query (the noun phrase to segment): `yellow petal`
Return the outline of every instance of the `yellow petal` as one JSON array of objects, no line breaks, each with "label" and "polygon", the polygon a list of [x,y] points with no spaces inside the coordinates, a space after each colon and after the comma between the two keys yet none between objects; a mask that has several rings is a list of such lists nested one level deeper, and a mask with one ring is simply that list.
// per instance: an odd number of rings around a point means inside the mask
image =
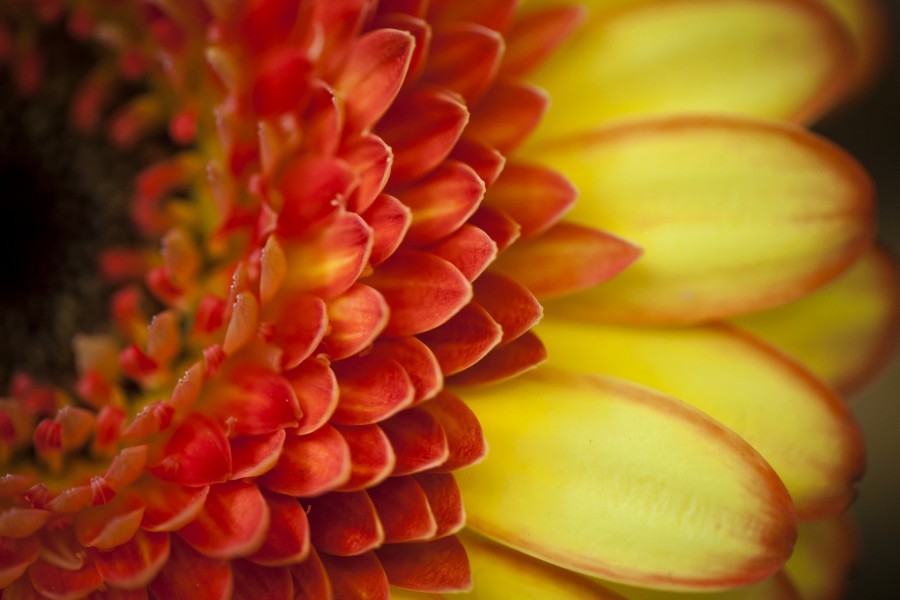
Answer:
[{"label": "yellow petal", "polygon": [[862,435],[845,403],[798,364],[753,337],[723,326],[668,330],[606,327],[547,318],[536,330],[547,348],[551,364],[583,372],[595,372],[631,380],[680,399],[704,412],[744,438],[770,463],[787,487],[802,520],[841,513],[855,497],[854,482],[862,473],[864,465]]},{"label": "yellow petal", "polygon": [[531,142],[588,130],[617,117],[690,112],[720,112],[786,120],[807,120],[831,106],[844,89],[853,66],[853,45],[848,33],[830,9],[806,0],[670,0],[628,3],[611,11],[598,7],[574,37],[529,78],[549,92],[553,102]]},{"label": "yellow petal", "polygon": [[837,518],[801,525],[795,551],[784,569],[805,600],[822,600],[844,597],[849,577],[859,558],[859,543],[856,528],[847,514]]},{"label": "yellow petal", "polygon": [[718,592],[706,593],[691,593],[669,592],[639,588],[604,582],[600,582],[631,600],[801,600],[790,578],[781,571],[773,576],[759,583]]},{"label": "yellow petal", "polygon": [[462,597],[492,600],[500,598],[545,598],[555,600],[622,600],[623,597],[582,576],[538,560],[469,532],[465,532],[461,536],[471,564],[474,588]]},{"label": "yellow petal", "polygon": [[900,338],[900,282],[894,262],[886,252],[876,249],[871,251],[842,276],[809,296],[785,306],[737,319],[737,324],[779,347],[799,360],[830,385],[845,393],[856,391],[875,376],[890,358]]},{"label": "yellow petal", "polygon": [[676,589],[715,589],[757,582],[778,570],[790,553],[795,533],[795,515],[789,496],[770,466],[744,441],[702,413],[657,392],[612,379],[542,368],[507,383],[468,390],[463,394],[480,421],[491,447],[484,463],[456,472],[465,500],[470,528],[526,553],[571,570],[641,586]]},{"label": "yellow petal", "polygon": [[831,8],[843,22],[850,32],[856,45],[856,59],[854,75],[851,84],[851,93],[859,93],[871,84],[875,76],[886,61],[889,32],[887,25],[890,21],[881,2],[877,0],[819,0]]},{"label": "yellow petal", "polygon": [[568,175],[582,195],[567,219],[604,230],[642,246],[645,255],[620,276],[562,302],[567,313],[603,320],[651,323],[686,323],[713,320],[779,305],[804,295],[845,270],[869,246],[874,234],[874,208],[872,186],[866,174],[849,155],[821,139],[792,127],[727,117],[695,116],[637,122],[547,146],[541,159]]}]

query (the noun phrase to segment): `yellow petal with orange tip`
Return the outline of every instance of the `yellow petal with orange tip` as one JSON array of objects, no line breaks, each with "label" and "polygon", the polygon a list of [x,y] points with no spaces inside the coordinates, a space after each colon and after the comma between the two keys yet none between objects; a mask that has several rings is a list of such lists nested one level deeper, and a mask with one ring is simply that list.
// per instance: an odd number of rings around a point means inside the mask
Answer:
[{"label": "yellow petal with orange tip", "polygon": [[874,248],[842,276],[814,293],[791,304],[737,319],[736,324],[775,345],[795,357],[830,385],[846,394],[853,393],[870,381],[886,365],[900,340],[900,281],[894,259],[883,250]]},{"label": "yellow petal with orange tip", "polygon": [[853,44],[849,34],[832,11],[813,0],[647,0],[603,10],[600,1],[584,26],[529,78],[549,92],[553,103],[527,146],[534,148],[544,141],[595,128],[617,118],[693,112],[738,114],[772,119],[808,121],[833,105],[845,88],[853,66]]},{"label": "yellow petal with orange tip", "polygon": [[547,348],[551,364],[583,372],[600,373],[631,380],[682,400],[709,415],[751,444],[775,469],[791,494],[801,520],[837,514],[844,510],[856,495],[853,485],[864,469],[864,453],[861,433],[845,403],[796,362],[749,335],[724,326],[683,329],[620,328],[547,318],[535,329]]},{"label": "yellow petal with orange tip", "polygon": [[772,468],[741,438],[695,409],[659,393],[623,381],[541,367],[510,382],[465,391],[462,395],[478,418],[490,443],[490,452],[481,464],[455,472],[466,502],[469,527],[508,546],[568,569],[644,587],[711,590],[747,584],[766,578],[779,569],[789,555],[796,531],[795,513],[789,496]]},{"label": "yellow petal with orange tip", "polygon": [[462,597],[490,600],[498,598],[546,598],[556,600],[623,600],[623,597],[580,575],[533,558],[468,531],[464,531],[460,536],[470,560],[474,587]]},{"label": "yellow petal with orange tip", "polygon": [[758,583],[716,592],[688,593],[653,590],[600,581],[600,582],[629,600],[807,600],[800,595],[789,577],[781,571]]},{"label": "yellow petal with orange tip", "polygon": [[860,550],[858,534],[850,516],[846,514],[832,519],[804,524],[800,526],[798,539],[791,557],[785,567],[785,571],[791,579],[804,600],[835,600],[845,597],[849,578],[859,559]]},{"label": "yellow petal with orange tip", "polygon": [[686,116],[635,122],[547,145],[540,159],[567,175],[582,194],[566,220],[596,227],[633,242],[644,250],[644,256],[621,275],[588,291],[563,300],[560,307],[568,314],[598,320],[637,323],[691,323],[715,320],[783,304],[809,293],[843,271],[868,248],[874,235],[874,208],[872,184],[861,167],[848,155],[826,141],[791,126],[726,116]]}]

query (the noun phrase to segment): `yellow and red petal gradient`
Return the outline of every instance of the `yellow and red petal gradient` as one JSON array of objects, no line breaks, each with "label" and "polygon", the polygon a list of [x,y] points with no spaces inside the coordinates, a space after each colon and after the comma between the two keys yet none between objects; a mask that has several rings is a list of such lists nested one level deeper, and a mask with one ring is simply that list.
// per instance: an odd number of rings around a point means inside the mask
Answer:
[{"label": "yellow and red petal gradient", "polygon": [[816,0],[646,0],[616,3],[612,8],[605,2],[587,2],[593,14],[558,53],[533,74],[535,82],[549,92],[554,102],[529,144],[532,149],[546,140],[590,130],[617,118],[680,113],[727,113],[787,120],[809,120],[834,104],[849,82],[853,69],[853,42],[838,17]]},{"label": "yellow and red petal gradient", "polygon": [[642,384],[690,404],[732,430],[751,444],[776,471],[788,489],[801,521],[841,514],[855,496],[854,484],[864,471],[864,453],[861,433],[851,413],[842,400],[796,362],[769,345],[737,330],[722,326],[665,329],[621,328],[548,318],[536,329],[547,347],[551,364],[583,372],[610,375]]},{"label": "yellow and red petal gradient", "polygon": [[708,321],[773,307],[806,295],[849,267],[868,248],[874,235],[873,187],[865,173],[851,157],[825,141],[794,127],[722,116],[688,116],[635,122],[568,139],[543,147],[539,157],[571,178],[580,192],[580,201],[566,219],[602,229],[636,243],[645,252],[639,261],[615,279],[549,306],[549,312],[558,311],[581,318],[632,323],[683,324]]},{"label": "yellow and red petal gradient", "polygon": [[796,533],[796,520],[789,495],[772,469],[744,440],[700,412],[662,394],[621,381],[542,367],[511,382],[470,390],[464,396],[481,423],[492,450],[481,464],[456,473],[466,499],[469,527],[506,545],[568,569],[646,587],[677,589],[713,590],[757,582],[777,571],[790,554]]},{"label": "yellow and red petal gradient", "polygon": [[882,249],[873,249],[860,259],[848,272],[812,294],[782,307],[749,315],[735,320],[737,325],[774,344],[795,357],[830,385],[847,395],[857,391],[885,366],[893,353],[900,335],[900,287],[895,260]]}]

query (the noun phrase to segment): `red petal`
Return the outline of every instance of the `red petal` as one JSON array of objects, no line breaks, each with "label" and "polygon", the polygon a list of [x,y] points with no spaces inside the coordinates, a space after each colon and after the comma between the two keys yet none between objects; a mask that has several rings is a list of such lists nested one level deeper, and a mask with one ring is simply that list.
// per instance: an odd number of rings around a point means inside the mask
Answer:
[{"label": "red petal", "polygon": [[286,253],[288,264],[305,266],[301,269],[290,269],[286,275],[285,285],[295,289],[306,291],[327,300],[344,292],[356,281],[366,264],[372,245],[372,231],[359,215],[349,213],[343,213],[325,225],[314,228],[308,235],[292,244],[287,244]]},{"label": "red petal", "polygon": [[509,163],[485,198],[485,204],[503,212],[519,224],[521,228],[521,237],[526,238],[545,231],[560,220],[576,201],[577,191],[570,181],[555,171],[541,166],[519,163]]},{"label": "red petal", "polygon": [[384,28],[395,29],[408,32],[414,37],[414,46],[405,80],[407,87],[416,80],[427,63],[427,59],[432,36],[431,26],[428,22],[416,16],[416,12],[410,12],[406,14],[386,8],[382,1],[379,5],[379,13],[373,24],[373,28]]},{"label": "red petal", "polygon": [[265,567],[243,560],[232,561],[232,567],[234,582],[233,600],[293,600],[294,596],[292,579],[290,571],[286,567],[278,568]]},{"label": "red petal", "polygon": [[352,466],[350,479],[337,491],[353,491],[367,488],[381,481],[390,475],[396,463],[395,455],[388,439],[380,427],[376,425],[364,425],[362,426],[345,426],[337,428],[346,441],[350,449]]},{"label": "red petal", "polygon": [[270,518],[268,507],[260,491],[255,484],[245,481],[232,481],[211,487],[205,504],[196,519],[177,532],[181,537],[197,550],[208,557],[227,559],[244,556],[260,547],[269,528]]},{"label": "red petal", "polygon": [[156,533],[139,530],[130,541],[107,552],[98,552],[94,554],[95,565],[103,580],[114,587],[132,590],[145,587],[157,574],[169,558],[170,550],[169,534],[165,533]]},{"label": "red petal", "polygon": [[279,307],[278,316],[275,322],[275,330],[271,342],[283,349],[282,364],[283,369],[290,369],[298,365],[309,356],[322,340],[327,330],[328,322],[325,303],[317,295],[302,293],[296,293]]},{"label": "red petal", "polygon": [[507,155],[526,139],[538,125],[549,104],[549,95],[537,86],[513,79],[507,79],[496,82],[473,109],[471,119],[466,131],[466,136],[471,136]]},{"label": "red petal", "polygon": [[195,518],[204,505],[209,491],[209,487],[190,488],[149,478],[137,489],[147,505],[141,523],[142,528],[148,531],[175,531]]},{"label": "red petal", "polygon": [[338,398],[338,391],[337,382],[333,373],[329,366],[317,360],[306,360],[298,367],[285,375],[293,388],[299,404],[302,415],[297,433],[302,434],[309,433],[318,429],[329,419],[337,406]]},{"label": "red petal", "polygon": [[406,14],[421,18],[426,16],[429,0],[381,0],[379,3],[379,11],[385,13],[397,13]]},{"label": "red petal", "polygon": [[195,551],[176,536],[172,536],[170,558],[161,572],[150,584],[150,589],[156,598],[164,598],[168,600],[227,600],[232,596],[233,586],[233,575],[228,561],[209,558]]},{"label": "red petal", "polygon": [[306,435],[288,436],[278,464],[274,468],[263,475],[258,481],[268,489],[296,497],[305,497],[321,494],[342,485],[348,480],[351,470],[350,450],[344,438],[332,427],[325,425],[319,429]]},{"label": "red petal", "polygon": [[483,0],[479,2],[459,2],[455,0],[432,0],[429,5],[429,19],[438,22],[465,21],[475,23],[496,31],[502,32],[508,27],[514,16],[519,2],[518,0]]},{"label": "red petal", "polygon": [[297,20],[298,12],[298,4],[293,0],[252,0],[241,5],[240,12],[237,20],[240,25],[240,29],[250,47],[256,51],[261,51],[285,41],[290,34]]},{"label": "red petal", "polygon": [[449,157],[471,166],[487,186],[491,186],[503,170],[506,160],[503,154],[493,147],[480,141],[463,138],[455,146]]},{"label": "red petal", "polygon": [[436,536],[441,537],[457,532],[465,525],[466,517],[461,493],[453,475],[448,473],[424,473],[415,475],[416,480],[422,487],[427,497],[432,511],[438,524],[438,529]]},{"label": "red petal", "polygon": [[615,236],[586,227],[563,222],[539,236],[517,244],[499,258],[493,266],[497,271],[514,279],[527,287],[540,298],[564,295],[589,288],[616,275],[635,261],[642,254],[639,248]]},{"label": "red petal", "polygon": [[307,559],[311,548],[308,523],[305,510],[294,497],[263,491],[263,495],[268,506],[271,517],[269,529],[262,547],[246,558],[260,565],[271,566],[292,565]]},{"label": "red petal", "polygon": [[110,487],[114,490],[119,490],[131,484],[143,473],[147,458],[147,446],[142,445],[124,448],[119,452],[105,472],[103,478]]},{"label": "red petal", "polygon": [[388,180],[393,159],[393,152],[379,137],[372,135],[365,135],[356,139],[346,148],[342,149],[340,156],[351,166],[358,178],[358,185],[348,203],[348,208],[354,212],[362,213],[368,209],[383,189]]},{"label": "red petal", "polygon": [[87,561],[84,566],[76,570],[66,570],[52,565],[39,559],[28,570],[29,578],[36,591],[53,600],[74,600],[82,597],[102,585],[103,579],[91,561]]},{"label": "red petal", "polygon": [[394,475],[403,475],[420,472],[443,464],[449,456],[448,442],[443,430],[437,420],[427,412],[419,408],[411,408],[400,413],[380,425],[389,438],[397,458]]},{"label": "red petal", "polygon": [[412,221],[412,214],[410,209],[394,197],[386,194],[382,194],[377,197],[372,205],[362,216],[373,231],[373,245],[370,260],[371,265],[377,265],[392,255],[403,240]]},{"label": "red petal", "polygon": [[242,479],[259,476],[274,467],[281,453],[286,435],[282,428],[272,433],[254,436],[246,436],[230,439],[232,458],[232,479]]},{"label": "red petal", "polygon": [[547,352],[539,338],[529,331],[509,343],[496,348],[475,365],[449,379],[448,383],[454,386],[462,386],[481,385],[511,378],[533,368],[547,359]]},{"label": "red petal", "polygon": [[475,303],[470,303],[443,325],[419,335],[419,339],[429,347],[437,359],[445,376],[454,374],[467,368],[476,363],[501,341],[503,333],[502,329],[485,310]]},{"label": "red petal", "polygon": [[530,291],[514,281],[494,273],[486,273],[477,280],[474,285],[475,301],[486,310],[490,317],[502,327],[503,333],[500,346],[515,339],[527,331],[541,319],[543,312],[541,305]]},{"label": "red petal", "polygon": [[389,309],[383,296],[373,288],[360,284],[355,284],[346,293],[330,302],[327,308],[329,331],[322,343],[319,354],[325,354],[331,360],[339,360],[357,354],[372,343],[378,336],[387,324]]},{"label": "red petal", "polygon": [[532,70],[555,51],[558,46],[581,24],[588,14],[584,6],[576,5],[554,7],[525,14],[515,22],[506,38],[507,45],[500,72],[515,75],[522,75]]},{"label": "red petal", "polygon": [[295,600],[329,600],[333,598],[331,583],[322,561],[314,548],[311,548],[310,555],[304,562],[292,565],[290,569],[294,585]]},{"label": "red petal", "polygon": [[414,47],[414,37],[407,32],[390,29],[382,29],[368,33],[355,40],[349,50],[349,56],[342,72],[335,87],[345,92],[345,113],[348,128],[355,131],[365,131],[375,123],[392,104],[404,80],[409,67]]},{"label": "red petal", "polygon": [[133,493],[123,493],[117,495],[112,501],[106,504],[85,509],[76,514],[73,524],[73,528],[80,543],[85,546],[106,550],[111,549],[130,540],[140,526],[145,509],[145,503],[139,496]]},{"label": "red petal", "polygon": [[449,262],[459,270],[467,280],[472,281],[478,278],[497,256],[497,245],[489,235],[474,225],[465,224],[448,237],[428,249],[431,253]]},{"label": "red petal", "polygon": [[472,587],[472,578],[467,555],[463,546],[456,537],[447,537],[442,539],[416,544],[389,544],[379,549],[376,553],[392,585],[414,590],[433,593],[469,591]]},{"label": "red petal", "polygon": [[503,212],[483,204],[469,220],[470,224],[482,230],[495,242],[498,254],[502,252],[520,237],[520,225]]},{"label": "red petal", "polygon": [[356,356],[334,363],[332,367],[337,378],[340,392],[338,406],[332,418],[333,422],[349,425],[360,425],[378,422],[412,404],[414,391],[410,378],[400,364],[391,359],[376,353],[370,353],[363,356]]},{"label": "red petal", "polygon": [[394,543],[426,540],[432,538],[437,531],[437,524],[429,506],[427,497],[419,484],[411,477],[393,477],[367,491],[375,507],[384,530],[386,543]]},{"label": "red petal", "polygon": [[382,339],[374,345],[373,352],[398,362],[407,373],[414,389],[413,405],[436,395],[443,388],[443,376],[436,358],[429,348],[418,339],[411,337]]},{"label": "red petal", "polygon": [[37,537],[30,537],[21,539],[9,539],[0,544],[0,589],[4,588],[23,575],[28,567],[37,560],[41,545]]},{"label": "red petal", "polygon": [[156,467],[151,468],[150,472],[161,479],[189,486],[201,486],[225,481],[231,473],[231,458],[230,447],[223,431],[216,423],[205,417],[195,413],[190,415],[176,430],[165,446],[164,457]]},{"label": "red petal", "polygon": [[379,266],[367,282],[381,292],[391,309],[391,316],[385,332],[395,336],[412,335],[427,331],[445,322],[463,307],[472,297],[471,287],[463,275],[449,262],[427,253],[410,250],[401,250]]},{"label": "red petal", "polygon": [[312,81],[309,97],[300,120],[303,125],[303,149],[313,156],[329,156],[335,153],[340,143],[343,126],[343,115],[334,91],[328,84],[318,78]]},{"label": "red petal", "polygon": [[399,197],[400,201],[412,209],[412,223],[406,236],[407,241],[414,244],[428,244],[446,236],[458,229],[476,210],[485,193],[485,185],[472,168],[458,161],[446,161],[436,169],[425,179],[406,190]]},{"label": "red petal", "polygon": [[355,556],[381,545],[384,539],[384,533],[371,500],[363,490],[355,492],[336,492],[311,500],[308,512],[312,543],[319,551],[341,556]]},{"label": "red petal", "polygon": [[445,87],[461,95],[470,103],[484,92],[493,81],[498,70],[505,46],[503,38],[498,32],[477,24],[468,22],[456,22],[443,25],[435,29],[431,47],[430,59],[424,76],[426,80]]},{"label": "red petal", "polygon": [[321,559],[330,579],[335,599],[365,598],[367,600],[388,600],[390,596],[390,590],[388,581],[380,562],[373,552],[368,552],[358,556],[348,557],[335,557],[327,555],[322,555]]},{"label": "red petal", "polygon": [[487,453],[487,446],[482,429],[475,415],[463,401],[448,392],[443,392],[433,399],[423,404],[421,408],[430,413],[439,423],[447,438],[449,452],[449,456],[443,464],[435,469],[440,472],[448,472],[479,462]]},{"label": "red petal", "polygon": [[52,513],[47,510],[16,506],[11,506],[0,512],[0,536],[5,537],[19,539],[27,537],[39,530],[46,524]]},{"label": "red petal", "polygon": [[262,116],[274,116],[297,108],[308,88],[308,78],[312,68],[305,56],[304,51],[288,47],[283,50],[269,53],[263,61],[255,66],[253,73],[255,77],[252,86],[252,104],[255,111]]},{"label": "red petal", "polygon": [[390,182],[394,186],[410,181],[429,172],[445,159],[459,138],[468,121],[469,115],[464,103],[447,91],[430,87],[417,90],[404,99],[398,100],[379,124],[377,133],[394,150],[394,160]]},{"label": "red petal", "polygon": [[286,167],[278,186],[284,198],[284,204],[278,216],[278,232],[286,237],[296,237],[346,203],[351,187],[355,182],[353,170],[345,161],[329,157],[312,159],[298,158]]},{"label": "red petal", "polygon": [[217,394],[212,403],[210,416],[217,419],[228,431],[230,436],[262,435],[272,433],[282,429],[296,426],[301,413],[298,401],[290,384],[284,377],[263,368],[243,366],[231,376],[231,386]]}]

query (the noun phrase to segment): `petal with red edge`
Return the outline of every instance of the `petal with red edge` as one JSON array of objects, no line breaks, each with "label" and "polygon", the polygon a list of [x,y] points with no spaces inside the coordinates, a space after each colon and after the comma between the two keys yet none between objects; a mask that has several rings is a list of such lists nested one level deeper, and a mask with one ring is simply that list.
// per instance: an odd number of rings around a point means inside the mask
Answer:
[{"label": "petal with red edge", "polygon": [[11,506],[0,512],[0,536],[11,538],[19,539],[27,537],[33,534],[44,526],[52,514],[50,511],[46,510],[21,506]]},{"label": "petal with red edge", "polygon": [[280,456],[286,437],[285,431],[281,429],[272,433],[253,436],[243,436],[230,439],[232,458],[232,479],[241,479],[259,476],[274,467]]},{"label": "petal with red edge", "polygon": [[354,212],[362,213],[369,208],[383,189],[389,177],[393,156],[391,149],[379,137],[372,135],[365,135],[355,140],[347,147],[342,150],[341,156],[355,171],[359,179],[358,185],[347,207]]},{"label": "petal with red edge", "polygon": [[290,571],[287,567],[264,567],[245,560],[236,560],[231,563],[234,585],[233,600],[240,600],[294,600],[293,582]]},{"label": "petal with red edge", "polygon": [[292,565],[290,569],[292,578],[294,584],[295,600],[316,600],[333,598],[331,582],[322,561],[315,549],[311,548],[309,557],[301,563]]},{"label": "petal with red edge", "polygon": [[472,586],[472,577],[466,552],[460,541],[454,535],[440,539],[416,544],[387,544],[376,551],[391,584],[404,588],[435,593],[468,591]]},{"label": "petal with red edge", "polygon": [[[158,598],[177,600],[226,600],[231,598],[233,589],[233,576],[229,562],[207,557],[196,551],[176,536],[171,536],[170,558],[160,573],[149,585],[150,591]],[[203,585],[196,584],[202,581]]]},{"label": "petal with red edge", "polygon": [[336,428],[345,439],[350,449],[352,467],[350,479],[336,491],[352,491],[367,488],[378,483],[390,475],[393,470],[396,460],[394,452],[386,435],[377,424],[357,426],[340,426]]},{"label": "petal with red edge", "polygon": [[385,533],[385,543],[394,543],[427,540],[433,538],[437,531],[437,523],[428,503],[428,499],[420,485],[411,477],[393,477],[372,488],[366,490],[374,505]]},{"label": "petal with red edge", "polygon": [[37,560],[41,545],[37,536],[18,539],[9,539],[0,545],[0,588],[4,588],[22,576],[29,567]]},{"label": "petal with red edge", "polygon": [[312,353],[325,335],[329,324],[326,306],[322,299],[313,294],[297,293],[278,305],[274,333],[270,341],[282,349],[282,367],[287,370],[296,367]]},{"label": "petal with red edge", "polygon": [[504,251],[515,241],[520,237],[521,226],[504,212],[483,204],[470,219],[469,224],[477,227],[485,232],[495,242],[498,253]]},{"label": "petal with red edge", "polygon": [[232,481],[211,487],[205,504],[195,520],[183,527],[178,533],[181,537],[198,551],[211,558],[231,559],[249,554],[260,547],[269,528],[270,516],[268,506],[260,491],[255,484],[242,480]]},{"label": "petal with red edge", "polygon": [[268,434],[287,428],[296,426],[301,415],[299,404],[293,389],[287,380],[277,373],[248,365],[244,365],[230,376],[229,386],[215,396],[208,414],[218,420],[231,436],[258,435]]},{"label": "petal with red edge", "polygon": [[471,409],[457,397],[445,391],[430,401],[423,403],[421,407],[435,418],[446,435],[449,453],[447,460],[434,470],[440,472],[450,472],[476,463],[483,459],[488,449],[480,424]]},{"label": "petal with red edge", "polygon": [[319,352],[326,354],[330,360],[339,360],[356,354],[371,344],[378,336],[387,324],[389,315],[389,309],[385,300],[379,292],[367,285],[355,284],[347,292],[330,302],[327,308],[329,330],[323,341]]},{"label": "petal with red edge", "polygon": [[503,335],[500,344],[505,344],[517,338],[527,331],[541,319],[543,312],[542,306],[528,289],[510,279],[495,273],[486,273],[474,283],[474,300],[502,327]]},{"label": "petal with red edge", "polygon": [[410,243],[420,245],[431,243],[450,234],[460,227],[477,209],[485,193],[485,185],[472,168],[460,162],[448,160],[435,169],[428,177],[405,190],[399,196],[399,200],[412,209],[412,222],[405,239]]},{"label": "petal with red edge", "polygon": [[483,142],[463,137],[456,145],[449,156],[449,158],[465,163],[474,169],[477,174],[487,186],[492,185],[497,179],[505,166],[506,160],[503,154],[491,146]]},{"label": "petal with red edge", "polygon": [[75,516],[73,525],[77,538],[82,545],[103,550],[108,550],[129,541],[139,528],[142,520],[146,505],[140,496],[132,492],[117,494],[113,500],[104,505],[87,508],[78,512]]},{"label": "petal with red edge", "polygon": [[454,473],[465,495],[469,526],[512,547],[566,568],[642,586],[675,589],[713,589],[748,584],[772,575],[788,559],[796,534],[796,519],[790,497],[773,470],[746,442],[697,410],[648,389],[616,380],[544,368],[509,382],[468,391],[464,396],[490,439],[491,451],[483,463]]},{"label": "petal with red edge", "polygon": [[338,398],[338,385],[333,372],[329,366],[318,360],[313,359],[302,362],[299,367],[285,374],[295,392],[302,414],[297,432],[299,434],[309,433],[318,429],[330,418],[337,406]]},{"label": "petal with red edge", "polygon": [[445,376],[454,374],[467,368],[476,363],[501,341],[503,330],[482,307],[475,303],[469,303],[448,321],[442,325],[419,335],[419,339],[425,343],[434,354]]},{"label": "petal with red edge", "polygon": [[270,53],[255,69],[251,93],[253,109],[261,116],[275,116],[296,108],[307,91],[311,65],[301,50],[291,48]]},{"label": "petal with red edge", "polygon": [[317,430],[305,435],[293,435],[287,437],[280,459],[274,468],[263,475],[258,481],[270,490],[298,497],[305,497],[321,494],[344,484],[349,478],[351,471],[350,450],[344,438],[332,427],[326,424]]},{"label": "petal with red edge", "polygon": [[384,532],[373,504],[365,491],[355,492],[336,492],[310,500],[308,512],[312,543],[321,552],[341,556],[356,556],[381,545],[384,539]]},{"label": "petal with red edge", "polygon": [[772,576],[757,583],[715,592],[705,592],[690,593],[655,590],[618,584],[602,580],[596,580],[601,584],[613,591],[618,592],[622,596],[616,596],[630,600],[685,600],[692,598],[699,600],[803,600],[785,572],[781,571]]},{"label": "petal with red edge", "polygon": [[28,574],[31,582],[35,590],[50,600],[76,600],[102,585],[103,581],[102,577],[90,560],[82,568],[75,570],[68,570],[57,567],[41,560],[39,560],[29,567]]},{"label": "petal with red edge", "polygon": [[349,50],[349,56],[335,87],[345,93],[345,111],[347,126],[354,131],[365,131],[375,123],[392,104],[407,74],[414,47],[414,38],[410,33],[393,29],[380,29],[368,33],[355,40]]},{"label": "petal with red edge", "polygon": [[396,29],[410,33],[414,38],[414,46],[405,80],[407,86],[417,80],[426,64],[432,35],[431,26],[427,21],[417,17],[417,11],[407,12],[393,11],[383,3],[379,3],[379,10],[373,22],[373,28],[381,28]]},{"label": "petal with red edge", "polygon": [[496,258],[498,253],[497,244],[488,234],[474,225],[464,224],[450,235],[428,249],[430,253],[449,262],[460,271],[468,281],[475,281]]},{"label": "petal with red edge", "polygon": [[262,546],[255,552],[245,558],[258,564],[268,566],[292,565],[306,560],[309,555],[311,546],[306,511],[296,498],[262,490],[270,513],[270,526]]},{"label": "petal with red edge", "polygon": [[523,75],[535,68],[556,50],[578,27],[586,18],[587,12],[583,6],[574,5],[570,6],[559,6],[523,14],[518,17],[506,37],[507,44],[500,70],[502,74]]},{"label": "petal with red edge", "polygon": [[278,184],[284,202],[278,217],[278,233],[287,238],[296,238],[334,212],[338,207],[346,204],[350,189],[356,183],[356,176],[351,166],[346,161],[330,158],[298,158],[287,166]]},{"label": "petal with red edge", "polygon": [[478,98],[492,83],[499,67],[505,45],[502,34],[483,26],[468,22],[457,22],[438,26],[434,31],[430,50],[431,54],[424,76],[426,80],[451,90],[459,94],[469,103]]},{"label": "petal with red edge", "polygon": [[409,208],[394,197],[386,194],[380,194],[362,216],[373,231],[373,245],[370,260],[371,265],[378,265],[392,255],[403,240],[412,220],[412,214]]},{"label": "petal with red edge", "polygon": [[449,378],[447,384],[455,386],[470,386],[496,382],[512,378],[531,369],[544,362],[547,358],[547,352],[542,342],[536,335],[529,331],[514,340],[495,349],[470,368]]},{"label": "petal with red edge", "polygon": [[332,368],[336,376],[340,392],[338,406],[332,417],[333,422],[349,425],[360,425],[378,422],[410,405],[413,401],[414,391],[411,380],[403,367],[394,360],[375,353],[370,353],[365,355],[352,357],[333,363]]},{"label": "petal with red edge", "polygon": [[378,125],[376,133],[392,148],[394,155],[390,184],[395,185],[410,181],[429,172],[445,159],[459,138],[469,119],[469,114],[465,104],[451,93],[441,89],[426,87],[411,93],[408,98],[397,101]]},{"label": "petal with red edge", "polygon": [[717,319],[776,306],[805,295],[842,272],[867,249],[874,235],[873,188],[866,174],[852,158],[829,143],[793,127],[721,116],[693,116],[635,122],[604,130],[557,146],[547,160],[562,167],[581,193],[579,202],[566,219],[598,227],[637,243],[645,251],[639,262],[615,279],[563,302],[569,314],[611,320],[647,323],[687,323]]},{"label": "petal with red edge", "polygon": [[195,413],[190,415],[176,430],[166,444],[162,460],[149,470],[158,478],[180,484],[192,486],[201,486],[225,481],[231,472],[231,460],[230,447],[224,432],[218,424],[204,416]]},{"label": "petal with red edge", "polygon": [[443,464],[449,456],[449,451],[447,438],[438,421],[429,413],[417,406],[399,413],[381,423],[381,427],[388,436],[397,458],[394,475],[403,475],[420,472]]},{"label": "petal with red edge", "polygon": [[532,75],[533,81],[548,91],[554,102],[530,142],[591,130],[613,119],[652,114],[701,113],[727,113],[782,120],[810,120],[832,105],[845,89],[853,60],[852,40],[838,19],[821,3],[802,0],[734,0],[724,3],[714,0],[672,0],[667,2],[629,3],[620,10],[596,11],[560,52]]},{"label": "petal with red edge", "polygon": [[466,523],[466,514],[460,490],[453,475],[448,473],[419,473],[414,476],[416,481],[420,484],[428,499],[429,505],[437,523],[438,527],[435,537],[441,537],[455,533],[461,530]]},{"label": "petal with red edge", "polygon": [[373,348],[373,352],[395,361],[401,365],[409,377],[414,389],[413,404],[417,404],[437,394],[443,388],[443,376],[436,358],[428,347],[416,338],[410,337],[385,338],[378,341]]},{"label": "petal with red edge", "polygon": [[131,540],[106,552],[101,551],[94,554],[95,566],[105,582],[112,586],[131,590],[143,588],[154,578],[169,558],[170,550],[169,533],[157,533],[139,530]]},{"label": "petal with red edge", "polygon": [[635,262],[641,254],[641,249],[622,239],[599,230],[564,222],[558,224],[541,235],[516,244],[501,255],[491,268],[517,281],[526,287],[539,298],[566,295],[589,288],[614,277]]},{"label": "petal with red edge", "polygon": [[549,97],[542,89],[528,83],[512,79],[503,79],[496,83],[491,88],[473,109],[470,121],[465,136],[474,138],[506,154],[510,152],[526,139],[537,126],[549,103]]},{"label": "petal with red edge", "polygon": [[146,504],[146,508],[140,526],[147,531],[175,531],[194,519],[204,505],[210,487],[184,487],[180,485],[161,481],[154,478],[147,478],[137,489]]},{"label": "petal with red edge", "polygon": [[369,600],[388,600],[390,593],[388,581],[380,562],[373,552],[368,552],[358,556],[346,557],[340,557],[323,554],[321,560],[328,574],[335,598],[365,598]]},{"label": "petal with red edge", "polygon": [[515,162],[507,165],[495,184],[490,188],[485,198],[485,204],[503,212],[519,224],[521,228],[521,236],[526,238],[543,232],[558,222],[567,211],[574,205],[578,193],[574,186],[563,176],[557,172],[539,165]]}]

